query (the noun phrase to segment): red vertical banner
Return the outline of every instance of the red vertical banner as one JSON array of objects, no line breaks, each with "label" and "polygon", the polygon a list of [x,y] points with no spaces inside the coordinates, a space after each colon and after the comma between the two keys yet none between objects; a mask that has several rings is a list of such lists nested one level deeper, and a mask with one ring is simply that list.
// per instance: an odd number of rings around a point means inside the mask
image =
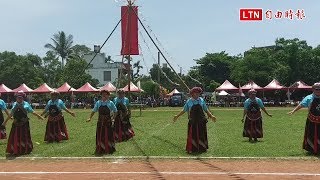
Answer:
[{"label": "red vertical banner", "polygon": [[121,22],[122,38],[122,42],[121,55],[139,55],[138,38],[138,16],[137,18],[138,11],[138,7],[136,6],[131,6],[132,8],[128,6],[122,6],[121,9]]}]

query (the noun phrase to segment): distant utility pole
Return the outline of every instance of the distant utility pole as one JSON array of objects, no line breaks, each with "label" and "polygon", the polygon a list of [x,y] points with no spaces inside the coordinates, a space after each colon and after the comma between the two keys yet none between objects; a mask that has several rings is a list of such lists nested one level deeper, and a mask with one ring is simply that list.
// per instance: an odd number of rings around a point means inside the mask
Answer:
[{"label": "distant utility pole", "polygon": [[160,73],[161,69],[159,68],[161,68],[160,63],[160,52],[158,52],[158,68],[159,66],[158,73],[158,82],[160,85]]}]

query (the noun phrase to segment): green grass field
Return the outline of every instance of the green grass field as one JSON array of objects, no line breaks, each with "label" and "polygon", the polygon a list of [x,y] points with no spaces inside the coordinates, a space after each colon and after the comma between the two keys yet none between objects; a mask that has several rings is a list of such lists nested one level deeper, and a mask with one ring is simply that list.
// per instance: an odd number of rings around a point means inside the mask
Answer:
[{"label": "green grass field", "polygon": [[[304,132],[304,128],[307,111],[303,110],[299,111],[293,117],[286,114],[289,110],[288,108],[267,108],[273,116],[272,118],[264,116],[264,138],[256,143],[249,143],[247,139],[242,137],[242,132],[243,124],[241,123],[242,109],[233,109],[211,108],[211,110],[217,118],[216,124],[211,121],[208,122],[208,129],[209,151],[200,156],[233,157],[273,157],[306,156],[306,152],[302,148],[302,143]],[[133,140],[116,144],[116,152],[112,155],[107,156],[193,156],[187,154],[185,150],[187,127],[187,122],[186,115],[182,116],[174,125],[171,118],[182,108],[151,108],[142,111],[142,115],[140,118],[138,110],[133,111],[131,121],[136,134]],[[91,110],[75,110],[77,118],[73,118],[69,114],[64,113],[70,139],[67,141],[59,143],[47,144],[43,141],[45,130],[46,122],[39,120],[30,114],[31,120],[31,133],[34,146],[33,153],[27,156],[38,157],[67,157],[71,156],[78,157],[83,157],[94,156],[95,144],[95,134],[97,118],[96,113],[93,121],[89,123],[85,122]],[[7,143],[7,140],[0,140],[0,157],[4,157]],[[7,126],[7,131],[8,137],[11,127],[11,121]]]}]

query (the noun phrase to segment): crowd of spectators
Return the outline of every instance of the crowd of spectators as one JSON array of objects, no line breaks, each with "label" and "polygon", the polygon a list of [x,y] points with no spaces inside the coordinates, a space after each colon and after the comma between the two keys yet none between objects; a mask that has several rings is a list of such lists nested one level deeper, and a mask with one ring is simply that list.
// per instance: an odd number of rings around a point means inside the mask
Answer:
[{"label": "crowd of spectators", "polygon": [[[153,96],[131,96],[130,100],[132,107],[141,107],[139,106],[148,107],[153,107],[176,106],[183,106],[186,101],[188,97],[187,95],[182,95],[180,96],[176,96],[157,98]],[[242,107],[246,97],[232,96],[212,96],[212,93],[207,93],[202,96],[205,100],[208,106],[215,107]],[[65,103],[67,108],[71,108],[88,109],[93,108],[94,104],[99,98],[99,96],[83,97],[78,97],[68,95],[70,96],[64,96],[60,97]],[[266,107],[267,106],[293,106],[297,105],[300,101],[296,99],[288,101],[286,97],[280,98],[273,98],[261,97]],[[38,98],[40,97],[27,96],[26,101],[30,102],[33,107],[37,109],[41,109],[44,108],[49,98],[45,97]],[[2,98],[7,104],[9,109],[11,107],[14,101],[14,97],[6,96],[8,97]],[[111,101],[113,98],[111,96]],[[304,97],[301,97],[300,100]]]}]

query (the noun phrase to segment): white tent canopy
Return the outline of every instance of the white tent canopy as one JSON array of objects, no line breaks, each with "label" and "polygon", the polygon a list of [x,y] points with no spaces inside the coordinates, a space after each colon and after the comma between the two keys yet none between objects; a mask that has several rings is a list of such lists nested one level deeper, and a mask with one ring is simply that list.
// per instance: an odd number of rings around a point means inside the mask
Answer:
[{"label": "white tent canopy", "polygon": [[221,96],[226,96],[230,94],[228,93],[227,92],[223,90],[224,91],[219,92],[218,95]]},{"label": "white tent canopy", "polygon": [[181,93],[176,89],[175,89],[168,94],[166,95],[171,96],[176,93]]}]

